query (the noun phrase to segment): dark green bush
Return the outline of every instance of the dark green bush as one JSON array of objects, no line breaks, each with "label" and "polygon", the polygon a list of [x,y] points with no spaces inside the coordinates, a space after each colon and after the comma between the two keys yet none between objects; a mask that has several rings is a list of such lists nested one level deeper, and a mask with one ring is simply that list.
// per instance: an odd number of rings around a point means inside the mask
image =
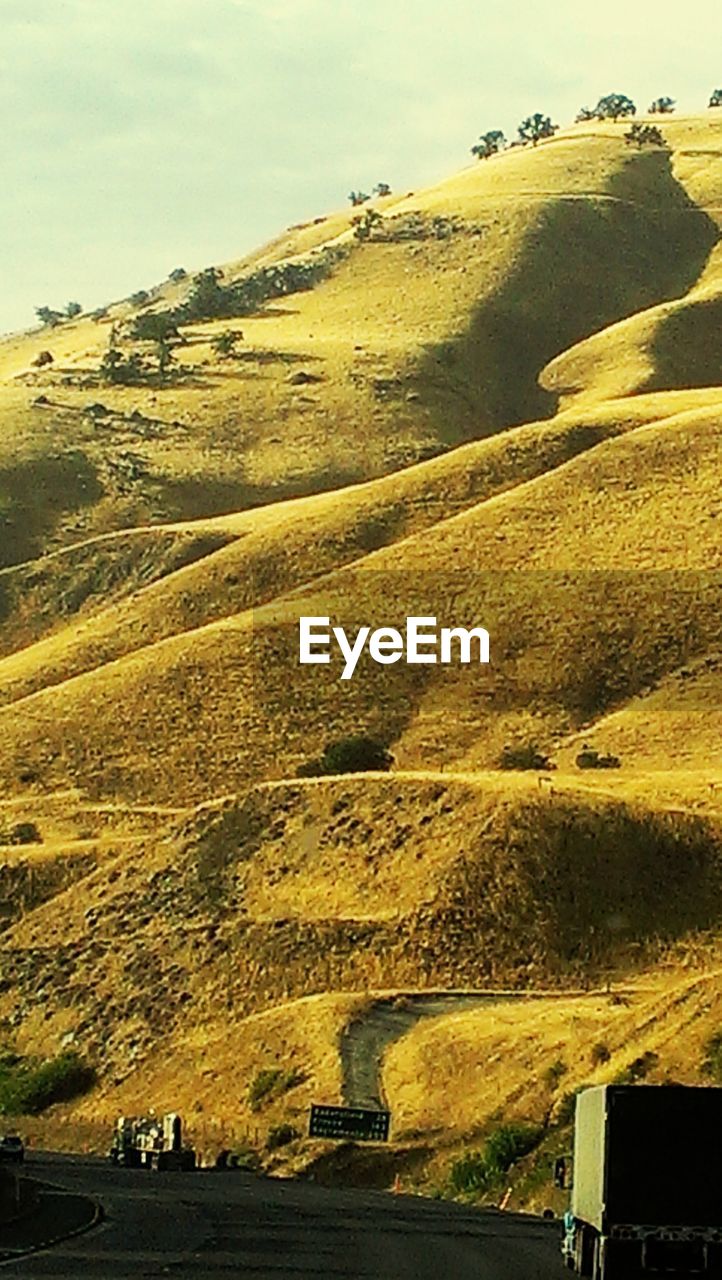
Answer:
[{"label": "dark green bush", "polygon": [[635,1059],[624,1069],[615,1076],[613,1083],[623,1085],[630,1085],[638,1083],[645,1079],[658,1064],[659,1056],[650,1050]]},{"label": "dark green bush", "polygon": [[597,1042],[592,1047],[590,1059],[593,1066],[603,1065],[611,1060],[611,1053],[608,1047],[603,1042]]},{"label": "dark green bush", "polygon": [[324,776],[349,773],[375,771],[388,771],[393,763],[393,757],[380,741],[364,736],[351,736],[327,745],[322,755],[318,759],[307,762],[298,769],[297,774],[301,777]]},{"label": "dark green bush", "polygon": [[154,312],[142,313],[134,319],[131,332],[133,338],[140,340],[155,341],[165,341],[170,338],[179,338],[178,327],[179,317],[173,312]]},{"label": "dark green bush", "polygon": [[298,1130],[293,1126],[286,1123],[272,1128],[269,1132],[266,1141],[266,1149],[272,1151],[287,1145],[299,1137]]},{"label": "dark green bush", "polygon": [[37,1115],[53,1104],[70,1100],[87,1092],[95,1082],[95,1071],[75,1053],[65,1053],[55,1058],[42,1061],[24,1058],[16,1058],[6,1055],[0,1060],[0,1114],[11,1115]]},{"label": "dark green bush", "polygon": [[544,1073],[544,1082],[550,1090],[555,1090],[568,1070],[567,1065],[560,1059],[558,1059],[548,1067]]},{"label": "dark green bush", "polygon": [[535,1125],[512,1123],[501,1126],[489,1136],[482,1151],[466,1153],[452,1164],[449,1176],[450,1185],[454,1191],[467,1193],[489,1189],[497,1183],[515,1162],[535,1149],[543,1136],[542,1128]]},{"label": "dark green bush", "polygon": [[104,355],[100,365],[99,371],[104,380],[112,384],[123,385],[135,385],[146,380],[149,372],[139,354],[135,353],[126,356],[120,351],[111,347]]},{"label": "dark green bush", "polygon": [[242,332],[229,329],[215,335],[211,342],[212,351],[221,356],[229,356],[233,354],[237,344],[243,337]]},{"label": "dark green bush", "polygon": [[529,743],[506,744],[499,758],[498,765],[500,769],[509,770],[531,770],[548,771],[553,767],[549,758],[534,742]]},{"label": "dark green bush", "polygon": [[624,135],[625,142],[629,144],[636,145],[640,149],[645,146],[653,146],[662,147],[666,146],[664,137],[660,130],[657,126],[647,125],[642,125],[638,123],[634,123]]}]

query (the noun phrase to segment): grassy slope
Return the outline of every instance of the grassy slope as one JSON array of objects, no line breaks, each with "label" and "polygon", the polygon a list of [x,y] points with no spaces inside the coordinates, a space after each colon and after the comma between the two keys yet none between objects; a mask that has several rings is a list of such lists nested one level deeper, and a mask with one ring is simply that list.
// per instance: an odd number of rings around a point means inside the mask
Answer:
[{"label": "grassy slope", "polygon": [[[253,358],[232,369],[209,358],[209,327],[199,326],[183,356],[196,364],[192,382],[156,391],[105,391],[39,378],[38,386],[66,408],[29,408],[28,361],[48,335],[17,339],[0,347],[6,563],[71,543],[79,544],[0,576],[1,783],[6,813],[43,823],[47,847],[4,858],[16,898],[32,863],[81,868],[80,882],[40,903],[6,932],[0,1015],[17,1017],[27,1047],[59,1043],[67,1032],[108,1067],[103,1093],[82,1114],[108,1114],[163,1083],[153,1069],[156,987],[162,987],[181,1066],[164,1093],[188,1099],[223,1020],[325,989],[571,980],[602,964],[624,969],[675,938],[687,949],[695,929],[719,930],[719,739],[718,500],[720,453],[715,352],[694,326],[664,345],[665,325],[715,304],[720,254],[714,249],[721,174],[705,153],[720,146],[720,127],[680,120],[669,125],[674,159],[626,152],[617,128],[577,129],[545,146],[480,165],[407,200],[383,202],[388,216],[419,210],[465,223],[446,240],[362,246],[320,287],[242,325]],[[290,652],[299,611],[379,624],[432,608],[447,622],[452,601],[456,620],[488,624],[497,664],[476,681],[439,670],[371,669],[348,687],[298,670]],[[390,777],[245,786],[289,774],[329,737],[364,727],[391,740],[402,771]],[[519,428],[369,483],[236,515],[243,505],[389,471],[423,452],[553,412],[553,399],[535,386],[538,372],[567,347],[543,377],[555,393],[579,392],[579,403],[556,420]],[[551,786],[487,771],[507,738],[533,735],[554,750],[560,766]],[[84,320],[51,337],[69,378],[97,358],[108,331]],[[254,260],[275,261],[346,233],[347,214],[282,236]],[[585,739],[624,755],[620,772],[580,775],[572,759]],[[144,436],[128,416],[97,427],[76,408],[99,397],[125,413],[138,405],[155,423]],[[387,1080],[410,1127],[447,1122],[418,1117],[402,1051]],[[180,831],[157,838],[167,811],[241,789],[242,799],[188,814]],[[325,381],[296,391],[284,379],[294,366],[322,369]],[[248,1059],[248,1068],[298,1040],[292,1013],[280,1039]],[[462,1064],[488,1034],[474,1025],[451,1045]],[[340,1014],[331,1010],[315,1043],[322,1058],[337,1035]],[[223,1059],[203,1106],[234,1073]],[[142,457],[135,480],[119,467],[129,450]],[[108,1081],[134,1067],[122,1095]],[[146,528],[148,517],[177,520],[173,528]],[[556,1052],[553,1017],[544,1044]],[[412,1069],[431,1060],[422,1044]]]},{"label": "grassy slope", "polygon": [[[237,787],[245,778],[279,777],[313,753],[327,738],[364,727],[389,738],[405,767],[489,766],[510,734],[536,732],[552,742],[648,688],[669,672],[720,647],[719,617],[711,571],[719,568],[720,548],[716,518],[721,443],[713,414],[695,412],[609,440],[552,471],[337,571],[297,595],[184,632],[5,707],[0,714],[5,750],[0,766],[6,786],[31,769],[44,786],[85,785],[96,796],[188,804]],[[459,669],[364,666],[363,676],[340,686],[337,671],[296,666],[296,617],[302,612],[386,625],[420,609],[447,619],[449,590],[455,592],[455,622],[485,620],[495,645],[496,663],[476,674]],[[604,580],[604,611],[600,615],[598,572],[613,570]],[[646,767],[643,753],[626,763],[637,769]],[[129,714],[119,720],[113,710],[121,702]],[[476,573],[457,575],[470,562]]]},{"label": "grassy slope", "polygon": [[[384,203],[386,217],[455,218],[457,228],[446,238],[358,245],[325,283],[241,322],[245,337],[240,361],[218,361],[209,350],[209,337],[229,322],[192,326],[178,358],[185,377],[163,388],[82,387],[107,345],[110,321],[126,318],[130,308],[120,305],[101,323],[82,318],[57,330],[20,335],[0,345],[0,514],[4,520],[2,560],[10,564],[94,533],[161,519],[194,519],[388,472],[447,445],[553,412],[554,400],[536,387],[537,373],[553,356],[608,323],[685,292],[701,273],[716,230],[711,223],[689,217],[687,197],[664,159],[630,154],[617,130],[601,129],[593,137],[573,132],[531,151],[512,153],[472,167],[424,192]],[[306,249],[324,232],[331,241],[348,234],[348,214],[280,240],[260,260]],[[303,388],[288,385],[287,374],[300,366],[319,373],[324,381]],[[57,360],[50,373],[33,371],[30,362],[39,349],[50,347]],[[98,398],[116,411],[115,417],[94,422],[82,409]],[[152,421],[150,428],[128,416],[136,409]],[[41,391],[51,404],[36,408],[30,402]]]}]

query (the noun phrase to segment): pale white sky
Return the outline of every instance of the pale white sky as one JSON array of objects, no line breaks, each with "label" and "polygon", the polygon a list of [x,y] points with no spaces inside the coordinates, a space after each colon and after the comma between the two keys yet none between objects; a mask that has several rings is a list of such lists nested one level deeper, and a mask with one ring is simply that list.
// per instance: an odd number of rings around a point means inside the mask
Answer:
[{"label": "pale white sky", "polygon": [[416,188],[464,165],[478,133],[499,126],[512,136],[521,117],[540,109],[563,124],[606,91],[626,92],[645,108],[653,96],[668,93],[686,110],[703,110],[712,89],[722,85],[722,4],[717,0],[660,0],[652,6],[613,0],[594,5],[585,0],[407,0],[0,0],[0,331],[32,324],[35,304],[62,305],[73,298],[90,308],[156,282],[179,264],[191,270],[238,256],[286,225],[343,205],[352,186],[368,190],[380,179],[401,190]]}]

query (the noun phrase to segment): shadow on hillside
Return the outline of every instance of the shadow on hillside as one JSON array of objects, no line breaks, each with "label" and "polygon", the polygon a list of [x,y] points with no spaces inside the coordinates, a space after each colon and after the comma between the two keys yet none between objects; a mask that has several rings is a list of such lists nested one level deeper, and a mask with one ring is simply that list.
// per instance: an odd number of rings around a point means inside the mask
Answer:
[{"label": "shadow on hillside", "polygon": [[12,566],[34,558],[46,548],[48,538],[64,515],[91,505],[103,496],[103,487],[92,464],[84,453],[76,449],[54,455],[30,457],[0,469],[0,568]]},{"label": "shadow on hillside", "polygon": [[676,309],[664,318],[658,327],[650,349],[655,371],[644,387],[644,391],[675,390],[722,385],[722,296],[693,300]]},{"label": "shadow on hillside", "polygon": [[603,199],[552,198],[530,209],[527,229],[515,264],[494,295],[476,308],[465,333],[428,349],[416,372],[442,439],[448,438],[450,405],[465,437],[486,436],[511,426],[551,416],[557,409],[557,396],[541,388],[537,379],[547,363],[566,349],[615,322],[653,305],[682,296],[697,281],[720,234],[713,220],[692,201],[673,175],[669,153],[657,151],[647,154],[629,152]]},{"label": "shadow on hillside", "polygon": [[241,511],[259,508],[279,501],[309,496],[346,487],[366,479],[362,472],[328,466],[298,478],[285,479],[282,486],[252,484],[241,480],[225,481],[202,475],[170,480],[163,478],[163,500],[167,513],[165,518],[174,522],[234,514]]}]

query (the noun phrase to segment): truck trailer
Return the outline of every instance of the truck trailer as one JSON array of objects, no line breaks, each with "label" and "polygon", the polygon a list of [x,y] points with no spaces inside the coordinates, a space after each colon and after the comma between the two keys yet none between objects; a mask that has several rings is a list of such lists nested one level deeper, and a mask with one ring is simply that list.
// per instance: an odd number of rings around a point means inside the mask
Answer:
[{"label": "truck trailer", "polygon": [[565,1217],[562,1250],[566,1266],[578,1275],[597,1280],[643,1280],[661,1276],[722,1278],[722,1088],[676,1086],[606,1086],[584,1089],[576,1099],[571,1206]]},{"label": "truck trailer", "polygon": [[196,1168],[196,1157],[194,1149],[183,1146],[181,1117],[175,1112],[159,1116],[152,1112],[144,1116],[136,1117],[119,1116],[115,1126],[109,1157],[113,1163],[127,1167],[163,1170],[190,1171]]}]

